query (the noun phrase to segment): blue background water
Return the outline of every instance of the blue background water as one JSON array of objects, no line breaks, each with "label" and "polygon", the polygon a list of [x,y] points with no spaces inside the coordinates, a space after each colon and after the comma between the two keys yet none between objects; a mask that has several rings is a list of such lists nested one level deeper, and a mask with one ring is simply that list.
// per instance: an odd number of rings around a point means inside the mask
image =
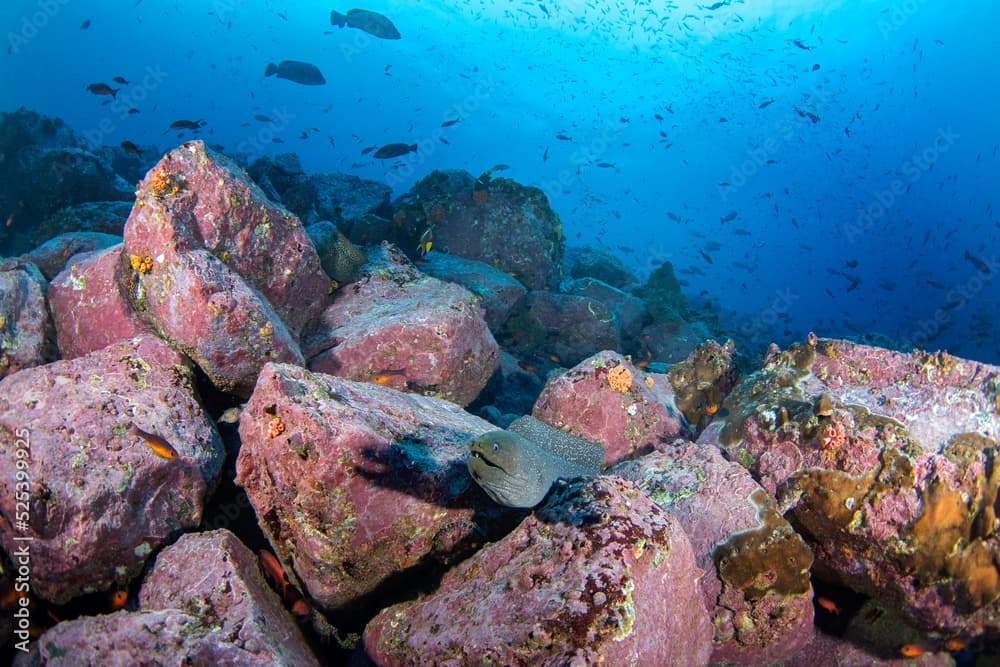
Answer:
[{"label": "blue background water", "polygon": [[[379,40],[361,31],[331,27],[327,2],[15,1],[0,6],[8,51],[0,59],[3,111],[22,106],[64,119],[96,144],[155,144],[162,152],[195,135],[245,158],[295,151],[307,171],[342,171],[390,183],[396,196],[434,168],[463,168],[477,174],[500,162],[511,166],[504,175],[543,188],[562,219],[568,244],[606,243],[643,276],[664,259],[672,262],[691,301],[712,300],[729,330],[758,341],[802,339],[808,330],[831,336],[870,334],[987,361],[1000,362],[1000,331],[995,320],[1000,300],[1000,208],[994,206],[1000,173],[995,33],[1000,7],[993,3],[951,3],[935,0],[828,2],[801,0],[729,3],[712,10],[712,2],[370,2],[361,6],[388,15],[403,35],[400,41]],[[262,75],[268,61],[312,61],[322,70],[328,84],[313,88]],[[420,150],[400,160],[378,161],[360,150],[391,142],[418,143]],[[115,101],[86,91],[86,84],[128,78]],[[164,132],[178,118],[208,121],[198,133]],[[987,263],[990,272],[981,271],[965,252]]]}]

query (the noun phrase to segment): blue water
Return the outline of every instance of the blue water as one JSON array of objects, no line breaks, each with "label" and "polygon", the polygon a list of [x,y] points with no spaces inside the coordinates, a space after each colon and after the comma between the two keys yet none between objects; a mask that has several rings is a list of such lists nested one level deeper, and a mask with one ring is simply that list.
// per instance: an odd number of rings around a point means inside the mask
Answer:
[{"label": "blue water", "polygon": [[[500,162],[511,166],[503,175],[544,189],[563,222],[568,245],[599,243],[615,249],[642,278],[663,260],[671,261],[692,303],[712,302],[725,329],[754,344],[802,339],[807,331],[829,336],[865,336],[888,345],[940,348],[974,359],[1000,363],[1000,329],[994,319],[1000,305],[1000,206],[993,206],[1000,178],[995,31],[1000,12],[996,3],[948,3],[939,0],[712,2],[488,2],[370,2],[361,6],[390,16],[403,38],[392,42],[330,25],[328,2],[6,1],[0,9],[8,53],[0,55],[2,110],[24,107],[63,119],[96,144],[154,144],[164,151],[195,135],[247,159],[294,150],[307,171],[341,171],[391,183],[396,196],[435,168],[462,168],[477,174]],[[262,75],[267,63],[286,59],[315,62],[328,82],[313,88]],[[376,161],[361,148],[392,142],[418,143],[419,150],[398,161]],[[115,101],[87,92],[85,85],[119,76],[128,80]],[[207,121],[198,133],[163,132],[179,118]]]}]

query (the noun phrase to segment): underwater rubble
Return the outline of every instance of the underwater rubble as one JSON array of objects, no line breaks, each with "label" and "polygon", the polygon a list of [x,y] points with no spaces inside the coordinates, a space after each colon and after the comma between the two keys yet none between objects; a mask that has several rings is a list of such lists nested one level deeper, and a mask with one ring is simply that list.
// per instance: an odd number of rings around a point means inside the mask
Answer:
[{"label": "underwater rubble", "polygon": [[[962,651],[987,652],[1000,635],[1000,368],[938,352],[903,352],[811,335],[751,366],[686,299],[668,261],[643,284],[595,248],[566,250],[560,220],[541,191],[505,178],[435,170],[394,201],[387,186],[337,174],[305,174],[293,154],[261,159],[246,169],[199,141],[185,142],[146,168],[130,209],[122,208],[110,150],[91,152],[61,123],[21,110],[4,116],[5,136],[39,164],[73,153],[93,186],[57,207],[36,205],[10,232],[21,255],[0,261],[0,541],[6,557],[0,605],[30,610],[31,626],[5,635],[32,648],[17,664],[57,664],[64,659],[131,665],[136,659],[253,664],[729,664],[758,665],[951,664]],[[496,504],[469,473],[469,442],[525,414],[604,448],[603,472],[592,479],[558,479],[538,507],[521,510]],[[26,536],[31,538],[30,596],[22,595],[10,573]],[[0,180],[1,197],[22,196],[25,182]]]}]

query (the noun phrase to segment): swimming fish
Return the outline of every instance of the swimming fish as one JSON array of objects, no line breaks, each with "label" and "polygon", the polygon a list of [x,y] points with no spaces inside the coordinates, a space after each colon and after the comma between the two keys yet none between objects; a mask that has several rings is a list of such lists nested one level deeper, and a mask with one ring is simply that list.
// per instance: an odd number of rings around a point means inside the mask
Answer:
[{"label": "swimming fish", "polygon": [[107,83],[91,83],[86,86],[86,90],[96,95],[111,95],[115,100],[117,92],[121,89],[111,88]]},{"label": "swimming fish", "polygon": [[193,121],[183,119],[172,122],[168,129],[180,129],[195,130],[199,129],[205,125],[207,121],[201,120]]},{"label": "swimming fish", "polygon": [[120,144],[121,148],[126,152],[141,157],[142,153],[141,149],[138,148],[137,145],[132,142],[127,140],[123,140]]},{"label": "swimming fish", "polygon": [[394,40],[402,37],[390,19],[383,15],[376,12],[360,9],[350,9],[346,15],[335,11],[331,11],[330,18],[331,24],[340,27],[346,26],[359,29],[377,38]]},{"label": "swimming fish", "polygon": [[137,436],[142,439],[145,443],[154,453],[163,458],[173,460],[178,458],[178,453],[165,439],[158,435],[144,431],[132,423],[128,430],[128,434],[132,436]]},{"label": "swimming fish", "polygon": [[265,77],[274,75],[281,78],[303,85],[324,85],[326,81],[319,69],[313,64],[305,62],[289,60],[285,60],[278,64],[268,63],[265,70]]},{"label": "swimming fish", "polygon": [[398,157],[417,150],[417,144],[392,143],[382,146],[372,156],[377,159],[388,159]]},{"label": "swimming fish", "polygon": [[556,480],[595,476],[599,473],[604,453],[603,447],[567,433],[527,415],[517,419],[505,430],[490,431],[473,439],[470,443],[470,452],[467,465],[471,476],[496,503],[516,508],[531,508],[542,501]]}]

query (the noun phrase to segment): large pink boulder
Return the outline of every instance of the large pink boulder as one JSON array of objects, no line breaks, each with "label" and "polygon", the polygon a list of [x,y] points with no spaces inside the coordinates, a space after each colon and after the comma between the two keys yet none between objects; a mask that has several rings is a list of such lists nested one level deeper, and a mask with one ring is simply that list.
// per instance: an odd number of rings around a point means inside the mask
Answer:
[{"label": "large pink boulder", "polygon": [[532,413],[534,417],[585,439],[596,442],[605,447],[604,465],[609,465],[654,449],[657,443],[669,443],[683,434],[681,416],[674,404],[672,388],[665,375],[648,374],[634,367],[627,359],[616,352],[604,351],[584,360],[568,371],[549,380],[537,400]]},{"label": "large pink boulder", "polygon": [[464,405],[474,400],[499,365],[499,348],[487,326],[475,296],[465,288],[424,275],[394,246],[385,245],[370,250],[370,260],[357,281],[338,289],[331,305],[307,329],[303,336],[303,346],[311,370],[354,380],[374,382],[398,389],[430,395]]},{"label": "large pink boulder", "polygon": [[[193,368],[160,340],[147,336],[118,343],[80,358],[26,369],[0,381],[0,479],[0,542],[8,553],[14,553],[30,537],[32,593],[60,605],[81,594],[123,586],[140,571],[147,558],[181,531],[199,526],[206,497],[217,481],[225,451],[210,419],[197,402],[192,385]],[[28,483],[21,487],[16,475],[26,476]],[[136,429],[153,435],[153,444]]]},{"label": "large pink boulder", "polygon": [[378,665],[554,665],[577,664],[698,666],[708,664],[711,647],[711,626],[697,581],[703,572],[697,567],[689,542],[678,522],[629,482],[604,475],[581,485],[564,486],[515,530],[446,573],[436,592],[418,600],[401,603],[383,610],[365,628],[364,645],[369,657]]},{"label": "large pink boulder", "polygon": [[791,657],[813,637],[813,605],[809,571],[813,558],[808,546],[776,510],[774,502],[741,465],[725,460],[717,448],[679,440],[671,445],[660,445],[660,451],[612,467],[606,472],[631,480],[680,523],[691,542],[697,563],[707,573],[699,580],[714,630],[712,662],[730,664],[776,664]]},{"label": "large pink boulder", "polygon": [[[318,664],[295,621],[284,607],[281,600],[265,581],[258,565],[258,558],[230,531],[222,529],[208,532],[187,534],[158,554],[151,570],[144,578],[139,596],[140,609],[144,611],[179,609],[199,618],[203,625],[221,625],[219,635],[233,645],[230,649],[240,665],[282,665],[305,666]],[[205,614],[206,606],[211,609],[211,615]]]},{"label": "large pink boulder", "polygon": [[28,261],[16,259],[8,259],[0,262],[0,378],[24,369],[40,365],[52,360],[55,356],[55,333],[45,299],[46,281],[36,265]]},{"label": "large pink boulder", "polygon": [[812,336],[782,352],[774,348],[762,368],[738,385],[723,403],[725,417],[711,423],[699,440],[722,448],[730,459],[741,462],[779,502],[812,545],[819,572],[828,572],[839,583],[876,597],[921,630],[966,637],[1000,632],[1000,531],[997,508],[1000,467],[996,464],[1000,434],[1000,368],[939,353],[914,352],[909,354]]},{"label": "large pink boulder", "polygon": [[107,249],[73,256],[64,270],[55,277],[49,287],[48,298],[56,329],[60,357],[66,359],[75,358],[109,345],[135,336],[145,329],[133,312],[128,301],[121,293],[116,277],[116,269],[121,261],[124,246],[120,243]]},{"label": "large pink boulder", "polygon": [[269,364],[264,369],[240,419],[241,448],[237,462],[237,477],[261,521],[261,527],[291,577],[302,582],[302,591],[319,606],[331,610],[362,607],[375,602],[374,595],[389,580],[404,582],[407,574],[467,556],[472,544],[500,529],[498,518],[511,514],[494,505],[472,480],[466,466],[469,439],[494,428],[448,401],[315,373],[293,365]]},{"label": "large pink boulder", "polygon": [[124,229],[125,251],[119,281],[138,312],[166,340],[197,362],[219,389],[247,395],[260,368],[269,360],[303,363],[296,341],[302,325],[323,308],[331,282],[322,270],[317,253],[298,219],[281,207],[270,202],[244,172],[229,159],[206,148],[201,141],[191,141],[168,153],[139,184],[136,203]]}]

